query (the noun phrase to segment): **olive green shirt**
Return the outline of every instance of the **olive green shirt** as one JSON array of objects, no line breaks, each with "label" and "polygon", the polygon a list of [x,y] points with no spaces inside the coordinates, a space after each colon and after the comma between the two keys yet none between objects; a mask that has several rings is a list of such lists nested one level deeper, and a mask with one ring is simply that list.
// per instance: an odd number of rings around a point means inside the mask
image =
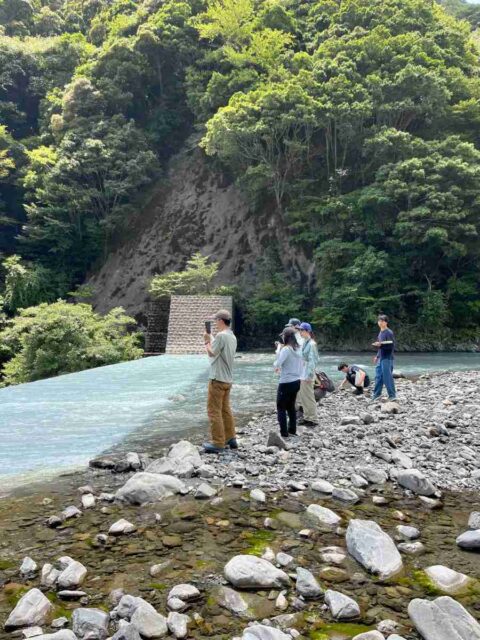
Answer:
[{"label": "olive green shirt", "polygon": [[233,369],[234,359],[237,347],[237,339],[232,331],[229,329],[219,332],[216,336],[211,346],[214,356],[210,356],[210,370],[209,379],[229,383],[233,383]]}]

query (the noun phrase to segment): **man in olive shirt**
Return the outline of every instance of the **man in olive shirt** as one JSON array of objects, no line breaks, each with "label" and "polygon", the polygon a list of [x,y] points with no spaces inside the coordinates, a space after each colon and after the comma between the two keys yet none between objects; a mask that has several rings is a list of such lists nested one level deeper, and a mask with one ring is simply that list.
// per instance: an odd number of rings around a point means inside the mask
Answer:
[{"label": "man in olive shirt", "polygon": [[226,310],[219,310],[215,316],[217,333],[213,343],[211,334],[206,333],[204,337],[206,350],[210,360],[210,368],[208,392],[207,412],[210,421],[211,441],[204,443],[204,450],[208,453],[221,453],[227,445],[232,449],[238,449],[235,430],[235,423],[230,404],[230,392],[233,380],[233,366],[237,345],[237,340],[231,329],[231,314]]}]

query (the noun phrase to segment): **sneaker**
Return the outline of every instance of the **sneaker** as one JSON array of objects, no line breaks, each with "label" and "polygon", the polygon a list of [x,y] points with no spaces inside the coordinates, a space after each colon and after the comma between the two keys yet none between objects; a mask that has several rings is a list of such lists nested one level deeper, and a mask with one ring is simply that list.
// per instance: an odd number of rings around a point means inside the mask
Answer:
[{"label": "sneaker", "polygon": [[369,404],[375,404],[379,402],[380,401],[380,397],[371,397],[368,403]]},{"label": "sneaker", "polygon": [[238,449],[238,443],[235,437],[233,438],[232,438],[226,442],[226,447],[227,445],[230,449],[234,449],[234,450]]},{"label": "sneaker", "polygon": [[222,447],[218,447],[211,443],[207,442],[203,444],[204,453],[208,453],[217,454],[224,452],[225,449]]},{"label": "sneaker", "polygon": [[391,398],[389,396],[389,402],[398,402],[398,398],[395,397]]},{"label": "sneaker", "polygon": [[316,427],[318,426],[318,422],[316,422],[308,420],[304,420],[302,423],[303,426],[312,427]]}]

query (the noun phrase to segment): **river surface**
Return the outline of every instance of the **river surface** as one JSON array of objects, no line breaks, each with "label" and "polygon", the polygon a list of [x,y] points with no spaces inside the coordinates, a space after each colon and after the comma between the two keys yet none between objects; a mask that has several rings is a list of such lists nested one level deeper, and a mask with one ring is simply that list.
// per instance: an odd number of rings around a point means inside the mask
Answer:
[{"label": "river surface", "polygon": [[[207,428],[205,402],[208,365],[205,356],[168,356],[164,355],[90,370],[37,382],[0,389],[0,491],[36,480],[54,476],[62,471],[81,467],[97,454],[114,449],[143,451],[152,441],[158,446]],[[272,356],[268,354],[240,354],[236,362],[235,384],[232,395],[235,412],[241,418],[274,406],[277,379],[272,369]],[[396,367],[408,375],[447,370],[480,370],[480,354],[462,353],[398,354]],[[341,361],[366,365],[373,376],[369,354],[342,354],[321,354],[322,367],[333,379],[340,380],[336,365]]]}]

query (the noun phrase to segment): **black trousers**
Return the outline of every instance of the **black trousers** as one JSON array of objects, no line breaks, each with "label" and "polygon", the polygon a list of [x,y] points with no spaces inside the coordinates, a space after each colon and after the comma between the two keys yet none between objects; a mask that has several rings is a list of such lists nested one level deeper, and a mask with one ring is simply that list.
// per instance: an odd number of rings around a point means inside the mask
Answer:
[{"label": "black trousers", "polygon": [[[299,380],[288,383],[280,383],[277,392],[277,414],[281,435],[286,437],[290,434],[296,434],[296,416],[295,403],[297,394],[300,388],[300,380]],[[287,425],[287,414],[288,416],[288,428]]]}]

